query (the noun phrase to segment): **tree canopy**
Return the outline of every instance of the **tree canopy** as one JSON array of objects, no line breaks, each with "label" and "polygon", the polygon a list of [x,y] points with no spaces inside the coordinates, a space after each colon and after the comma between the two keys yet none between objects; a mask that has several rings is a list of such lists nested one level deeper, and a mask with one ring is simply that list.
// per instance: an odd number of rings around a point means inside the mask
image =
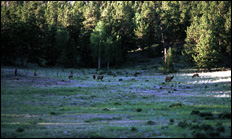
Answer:
[{"label": "tree canopy", "polygon": [[[91,67],[100,68],[100,62],[103,67],[118,66],[125,62],[129,51],[137,49],[139,47],[144,50],[149,50],[142,54],[151,57],[159,57],[164,47],[172,47],[177,43],[183,43],[184,45],[181,49],[183,57],[186,61],[193,63],[197,67],[210,68],[222,65],[230,65],[231,61],[231,1],[124,1],[1,1],[1,62],[4,64],[14,64],[15,60],[20,60],[22,65],[32,62],[36,62],[40,65],[51,66],[59,65],[65,67]],[[162,35],[165,43],[163,46]],[[156,45],[156,50],[152,47]],[[45,64],[41,64],[43,60]]]}]

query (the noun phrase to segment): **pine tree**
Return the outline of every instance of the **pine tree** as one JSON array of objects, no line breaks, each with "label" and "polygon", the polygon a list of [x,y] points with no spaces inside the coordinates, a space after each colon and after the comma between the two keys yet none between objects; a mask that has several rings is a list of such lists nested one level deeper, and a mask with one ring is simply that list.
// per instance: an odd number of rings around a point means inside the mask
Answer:
[{"label": "pine tree", "polygon": [[[149,48],[154,44],[156,44],[160,42],[160,31],[158,21],[157,22],[158,16],[155,9],[155,7],[156,3],[152,2],[144,2],[142,6],[141,7],[141,13],[136,13],[135,18],[136,27],[135,32],[136,37],[137,35],[137,40],[138,40],[137,44],[139,44],[142,49],[146,47]],[[150,56],[154,56],[151,50],[153,49],[148,49],[147,50],[147,55]]]},{"label": "pine tree", "polygon": [[216,67],[221,64],[219,63],[226,63],[224,59],[225,59],[227,54],[226,50],[226,46],[228,46],[226,36],[228,36],[226,33],[226,27],[225,29],[226,20],[225,20],[223,12],[225,13],[230,9],[222,3],[214,2],[203,2],[196,6],[202,8],[202,10],[198,13],[202,13],[201,14],[197,14],[194,18],[192,18],[193,21],[191,25],[187,30],[187,34],[186,43],[184,47],[183,53],[185,57],[189,59],[190,61],[194,61],[197,67],[201,68],[206,68],[209,70],[214,67]]},{"label": "pine tree", "polygon": [[102,54],[105,44],[107,35],[106,37],[106,35],[104,23],[101,21],[100,20],[97,24],[97,25],[93,31],[93,33],[91,33],[90,39],[91,45],[92,55],[94,59],[94,61],[96,61],[95,59],[98,59],[98,69],[102,68],[101,67],[101,59],[103,55]]},{"label": "pine tree", "polygon": [[167,49],[167,56],[166,54],[167,63],[166,61],[167,66],[166,64],[167,68],[167,73],[172,73],[174,70],[174,64],[173,66],[174,58],[173,60],[174,56],[173,58],[173,52],[172,47],[169,47],[168,51]]},{"label": "pine tree", "polygon": [[126,59],[127,51],[136,48],[135,41],[134,28],[135,26],[133,21],[134,13],[132,6],[132,2],[126,1],[117,1],[113,2],[112,1],[113,9],[111,12],[112,13],[113,25],[111,34],[113,35],[114,40],[121,41],[120,44],[121,45],[115,45],[115,53],[116,65],[120,64],[121,63]]}]

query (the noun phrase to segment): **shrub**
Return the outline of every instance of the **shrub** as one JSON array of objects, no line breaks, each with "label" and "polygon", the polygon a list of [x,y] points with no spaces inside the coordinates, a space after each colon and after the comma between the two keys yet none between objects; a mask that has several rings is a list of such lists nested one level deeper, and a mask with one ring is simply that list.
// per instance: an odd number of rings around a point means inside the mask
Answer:
[{"label": "shrub", "polygon": [[155,122],[150,120],[145,123],[148,125],[155,125]]},{"label": "shrub", "polygon": [[119,102],[115,102],[114,105],[121,105],[121,103]]},{"label": "shrub", "polygon": [[207,136],[214,138],[216,138],[220,136],[220,133],[219,132],[211,131],[209,132],[207,132]]},{"label": "shrub", "polygon": [[184,121],[180,121],[178,124],[178,126],[182,128],[187,128],[185,127],[191,126],[191,123],[187,123],[187,121],[185,119]]},{"label": "shrub", "polygon": [[25,130],[23,128],[19,127],[18,127],[16,131],[19,132],[23,132]]},{"label": "shrub", "polygon": [[133,132],[139,130],[135,127],[131,127],[131,131]]},{"label": "shrub", "polygon": [[169,125],[175,124],[174,123],[174,119],[170,119],[169,121]]},{"label": "shrub", "polygon": [[199,115],[202,117],[209,117],[214,115],[210,112],[201,112]]},{"label": "shrub", "polygon": [[104,111],[110,111],[110,109],[106,108],[101,109]]},{"label": "shrub", "polygon": [[193,137],[196,138],[206,138],[206,134],[202,131],[196,130],[198,131],[193,131],[192,134]]},{"label": "shrub", "polygon": [[141,112],[143,110],[141,108],[137,108],[136,110],[137,112]]},{"label": "shrub", "polygon": [[55,112],[50,112],[51,115],[57,115],[57,113]]},{"label": "shrub", "polygon": [[205,124],[201,124],[203,125],[199,126],[199,129],[206,131],[213,131],[214,129],[211,125]]},{"label": "shrub", "polygon": [[225,132],[225,127],[221,126],[220,126],[216,128],[216,131],[221,132]]},{"label": "shrub", "polygon": [[90,135],[90,138],[105,138],[102,136],[98,133],[94,133]]},{"label": "shrub", "polygon": [[200,111],[196,110],[192,110],[191,115],[199,115],[200,113]]},{"label": "shrub", "polygon": [[171,107],[182,106],[182,105],[181,101],[180,103],[174,103],[168,106]]},{"label": "shrub", "polygon": [[218,118],[225,119],[231,119],[231,113],[226,112],[222,112],[224,113],[219,114]]}]

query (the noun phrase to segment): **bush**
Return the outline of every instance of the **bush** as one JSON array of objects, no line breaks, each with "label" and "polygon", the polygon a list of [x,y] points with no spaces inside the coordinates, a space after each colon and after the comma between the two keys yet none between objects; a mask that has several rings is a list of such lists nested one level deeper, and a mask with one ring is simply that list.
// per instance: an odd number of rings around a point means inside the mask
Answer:
[{"label": "bush", "polygon": [[191,115],[199,115],[200,113],[200,111],[196,110],[192,110]]},{"label": "bush", "polygon": [[181,101],[180,103],[174,103],[170,105],[169,106],[169,107],[173,107],[182,106],[182,105]]},{"label": "bush", "polygon": [[23,132],[25,130],[23,128],[19,127],[18,127],[16,131],[19,132]]},{"label": "bush", "polygon": [[57,113],[55,112],[50,112],[51,115],[57,115]]},{"label": "bush", "polygon": [[193,131],[192,134],[194,138],[206,138],[206,134],[202,131],[196,130],[198,131]]},{"label": "bush", "polygon": [[133,132],[139,130],[135,127],[131,127],[131,131]]},{"label": "bush", "polygon": [[141,108],[137,108],[136,110],[137,112],[141,112],[143,110]]},{"label": "bush", "polygon": [[184,121],[180,121],[178,124],[178,126],[182,128],[187,128],[185,127],[191,126],[191,123],[187,123],[187,121],[185,119]]},{"label": "bush", "polygon": [[169,124],[170,125],[174,124],[174,119],[170,119]]},{"label": "bush", "polygon": [[145,123],[148,125],[155,125],[155,122],[150,120]]},{"label": "bush", "polygon": [[226,112],[222,112],[224,113],[219,114],[218,118],[223,119],[231,119],[231,113]]}]

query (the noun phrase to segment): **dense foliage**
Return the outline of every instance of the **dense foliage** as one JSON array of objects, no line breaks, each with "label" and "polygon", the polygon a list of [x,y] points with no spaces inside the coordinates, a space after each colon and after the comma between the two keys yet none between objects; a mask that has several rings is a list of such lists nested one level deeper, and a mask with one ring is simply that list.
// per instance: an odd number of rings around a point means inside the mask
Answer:
[{"label": "dense foliage", "polygon": [[[1,62],[4,64],[14,64],[16,60],[20,60],[22,65],[32,61],[45,66],[82,67],[99,67],[119,66],[126,61],[128,51],[134,50],[140,48],[146,50],[143,54],[150,57],[157,57],[162,55],[163,46],[167,48],[172,47],[177,43],[182,42],[186,45],[181,50],[185,60],[194,63],[197,67],[210,68],[215,67],[222,64],[227,65],[231,63],[231,1],[146,1],[51,1],[1,1]],[[164,40],[162,42],[162,33]]]}]

